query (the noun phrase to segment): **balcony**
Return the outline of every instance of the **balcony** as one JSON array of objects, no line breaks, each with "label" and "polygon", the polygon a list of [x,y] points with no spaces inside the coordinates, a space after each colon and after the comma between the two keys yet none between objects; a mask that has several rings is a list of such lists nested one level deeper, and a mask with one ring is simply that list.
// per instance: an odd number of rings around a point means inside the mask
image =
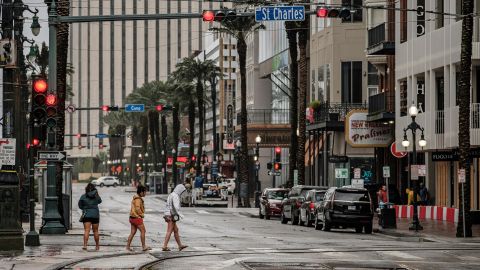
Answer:
[{"label": "balcony", "polygon": [[386,91],[388,92],[383,92],[369,97],[368,108],[368,112],[367,121],[387,121],[394,120],[395,118],[394,100],[395,96],[393,91]]},{"label": "balcony", "polygon": [[[247,124],[290,124],[290,111],[287,109],[248,109],[247,112],[248,117]],[[237,117],[237,124],[241,123],[240,115],[238,112]]]},{"label": "balcony", "polygon": [[388,28],[385,22],[375,27],[368,30],[368,42],[367,55],[395,55],[395,41],[390,41],[388,37]]},{"label": "balcony", "polygon": [[315,130],[319,129],[329,131],[344,131],[345,125],[344,121],[346,116],[351,110],[358,109],[367,109],[367,104],[343,103],[322,103],[319,108],[315,111],[310,119],[307,130]]}]

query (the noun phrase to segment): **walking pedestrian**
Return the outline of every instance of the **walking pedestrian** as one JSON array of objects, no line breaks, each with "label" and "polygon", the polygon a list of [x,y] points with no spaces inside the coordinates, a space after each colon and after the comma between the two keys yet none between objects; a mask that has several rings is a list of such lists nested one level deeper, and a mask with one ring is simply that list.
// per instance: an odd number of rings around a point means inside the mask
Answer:
[{"label": "walking pedestrian", "polygon": [[421,204],[424,205],[428,205],[429,195],[428,190],[424,184],[425,183],[421,182],[420,185],[419,195],[421,200]]},{"label": "walking pedestrian", "polygon": [[386,187],[387,186],[382,184],[377,193],[378,204],[381,209],[383,208],[386,203],[388,203],[386,188]]},{"label": "walking pedestrian", "polygon": [[83,246],[82,250],[87,250],[87,246],[90,233],[90,230],[93,230],[94,238],[97,252],[100,248],[99,243],[99,223],[100,215],[98,206],[102,201],[101,197],[100,197],[96,188],[93,184],[89,183],[85,188],[85,193],[80,198],[78,202],[78,206],[82,211],[82,215],[79,222],[83,222],[84,228]]},{"label": "walking pedestrian", "polygon": [[140,230],[140,238],[142,246],[142,251],[147,251],[151,249],[150,247],[146,246],[145,241],[145,237],[146,231],[143,220],[145,211],[144,202],[143,198],[146,194],[146,187],[142,185],[138,185],[137,190],[137,194],[134,195],[132,199],[131,204],[130,216],[129,221],[131,225],[131,232],[128,238],[127,242],[126,251],[134,251],[131,247],[131,243],[137,231]]},{"label": "walking pedestrian", "polygon": [[182,244],[180,238],[179,230],[177,225],[177,221],[179,221],[180,217],[183,217],[179,211],[181,207],[180,198],[181,194],[186,190],[185,186],[183,184],[179,184],[174,188],[173,192],[168,195],[164,218],[166,223],[168,224],[164,242],[162,249],[164,251],[170,251],[168,245],[172,232],[174,233],[174,237],[177,243],[179,251],[181,251],[189,246],[187,246]]}]

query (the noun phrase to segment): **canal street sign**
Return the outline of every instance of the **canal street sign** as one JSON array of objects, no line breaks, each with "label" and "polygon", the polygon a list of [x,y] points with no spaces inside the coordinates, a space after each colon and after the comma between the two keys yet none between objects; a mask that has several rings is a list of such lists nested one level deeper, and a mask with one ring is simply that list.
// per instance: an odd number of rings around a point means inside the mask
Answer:
[{"label": "canal street sign", "polygon": [[143,104],[125,104],[125,112],[144,112],[145,110],[145,105]]},{"label": "canal street sign", "polygon": [[38,158],[39,160],[54,161],[65,161],[67,156],[66,152],[64,151],[39,151],[38,154]]},{"label": "canal street sign", "polygon": [[255,19],[257,22],[268,21],[305,21],[305,6],[265,6],[263,7],[257,7],[255,11]]}]

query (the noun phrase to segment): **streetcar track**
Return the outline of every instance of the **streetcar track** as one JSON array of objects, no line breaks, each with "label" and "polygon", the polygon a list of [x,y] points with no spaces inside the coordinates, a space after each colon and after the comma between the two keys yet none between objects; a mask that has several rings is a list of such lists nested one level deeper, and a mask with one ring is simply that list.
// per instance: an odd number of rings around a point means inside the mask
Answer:
[{"label": "streetcar track", "polygon": [[[355,247],[355,249],[341,249],[323,250],[317,249],[317,251],[310,249],[301,248],[297,249],[279,249],[263,250],[262,252],[254,251],[246,251],[242,249],[222,250],[208,252],[194,251],[182,251],[181,254],[176,254],[168,253],[168,255],[172,254],[172,256],[167,256],[135,267],[135,269],[150,269],[148,268],[163,261],[188,257],[218,256],[219,255],[255,255],[259,254],[263,255],[268,254],[300,254],[308,251],[311,254],[325,254],[338,252],[351,253],[371,252],[390,251],[425,251],[425,248],[413,248],[409,247],[395,248],[381,247],[383,248],[375,248]],[[151,252],[147,253],[143,252],[126,252],[107,254],[82,258],[49,268],[49,270],[56,270],[71,269],[76,265],[82,263],[108,258],[149,254],[154,257],[162,251],[157,252]],[[437,251],[441,252],[452,251],[461,251],[465,250],[472,251],[480,251],[480,247],[450,247],[446,248],[442,247],[430,247],[428,251]],[[400,260],[399,260],[395,262],[405,262]],[[375,260],[379,262],[383,260]]]}]

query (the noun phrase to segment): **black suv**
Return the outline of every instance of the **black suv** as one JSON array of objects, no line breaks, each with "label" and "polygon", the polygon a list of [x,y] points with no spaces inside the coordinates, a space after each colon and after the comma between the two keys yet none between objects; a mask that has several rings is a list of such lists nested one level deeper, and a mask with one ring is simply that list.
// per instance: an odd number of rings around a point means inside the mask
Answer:
[{"label": "black suv", "polygon": [[357,233],[361,233],[363,229],[367,235],[372,233],[373,209],[373,204],[371,198],[367,189],[361,188],[341,187],[343,188],[331,187],[325,194],[324,200],[320,203],[317,210],[314,224],[317,230],[323,229],[324,231],[328,231],[333,227],[354,228]]},{"label": "black suv", "polygon": [[280,219],[282,224],[286,224],[290,220],[292,221],[292,225],[297,225],[299,222],[300,211],[299,210],[302,204],[305,200],[306,195],[307,191],[314,189],[322,189],[322,187],[316,186],[297,185],[292,188],[289,193],[287,198],[282,201],[282,210]]}]

